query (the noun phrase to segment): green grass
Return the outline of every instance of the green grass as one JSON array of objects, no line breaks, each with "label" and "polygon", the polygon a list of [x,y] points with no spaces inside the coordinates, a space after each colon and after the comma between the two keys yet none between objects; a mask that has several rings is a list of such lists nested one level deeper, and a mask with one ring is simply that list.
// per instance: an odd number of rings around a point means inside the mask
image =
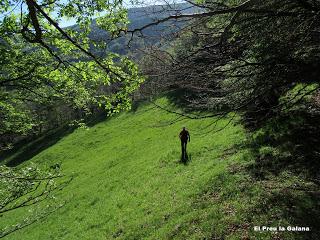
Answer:
[{"label": "green grass", "polygon": [[[253,233],[253,225],[264,225],[268,226],[289,224],[290,218],[283,215],[282,205],[264,205],[268,196],[261,182],[255,182],[243,168],[254,160],[250,150],[242,146],[246,139],[246,135],[241,125],[230,124],[220,132],[213,131],[228,124],[229,118],[220,120],[215,128],[210,125],[215,119],[189,120],[175,121],[177,116],[163,111],[150,105],[144,105],[134,112],[124,113],[96,125],[88,129],[78,129],[23,164],[26,165],[32,162],[45,168],[57,163],[61,164],[63,174],[74,179],[65,188],[55,193],[56,202],[65,202],[64,206],[40,221],[12,234],[8,235],[7,239],[69,239],[212,239],[251,239],[246,237],[250,235],[253,239],[271,239],[274,233]],[[186,126],[191,133],[191,143],[187,145],[191,160],[185,165],[180,162],[180,146],[178,134],[182,126]],[[5,216],[6,221],[1,223],[0,226],[13,224],[27,214],[29,209],[21,209]],[[282,233],[288,239],[294,239],[294,233]],[[165,97],[157,101],[161,104],[169,104]],[[49,200],[41,205],[49,204]],[[263,211],[268,207],[271,211]]]}]

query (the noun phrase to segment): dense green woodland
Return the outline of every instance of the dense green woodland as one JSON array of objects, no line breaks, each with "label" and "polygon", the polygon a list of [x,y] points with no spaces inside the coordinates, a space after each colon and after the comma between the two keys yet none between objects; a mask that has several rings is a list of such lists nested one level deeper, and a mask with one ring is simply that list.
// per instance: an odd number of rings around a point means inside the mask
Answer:
[{"label": "dense green woodland", "polygon": [[[127,9],[128,4],[121,1],[4,0],[0,5],[0,236],[9,239],[306,239],[320,239],[319,162],[320,104],[319,85],[320,0],[226,0],[203,0]],[[183,125],[191,132],[191,141],[188,145],[188,162],[180,162],[180,145],[178,134]],[[254,231],[254,226],[285,227],[286,231]],[[61,28],[61,18],[76,20],[77,25]],[[306,227],[305,231],[289,231],[287,227]],[[132,5],[142,4],[133,0]]]}]

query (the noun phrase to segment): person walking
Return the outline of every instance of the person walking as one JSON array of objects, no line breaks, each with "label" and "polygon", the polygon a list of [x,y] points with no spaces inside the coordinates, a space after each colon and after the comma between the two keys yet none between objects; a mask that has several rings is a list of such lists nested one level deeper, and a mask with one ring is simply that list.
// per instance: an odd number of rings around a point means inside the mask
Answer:
[{"label": "person walking", "polygon": [[181,132],[180,131],[179,137],[181,141],[182,158],[182,159],[184,162],[187,158],[187,146],[188,140],[190,143],[190,135],[188,131],[187,131],[185,127],[184,126]]}]

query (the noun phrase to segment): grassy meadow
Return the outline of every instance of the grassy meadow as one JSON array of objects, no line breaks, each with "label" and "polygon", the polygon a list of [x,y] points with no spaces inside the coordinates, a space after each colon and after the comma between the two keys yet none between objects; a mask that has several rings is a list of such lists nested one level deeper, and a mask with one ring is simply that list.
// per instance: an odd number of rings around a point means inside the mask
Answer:
[{"label": "grassy meadow", "polygon": [[[48,205],[62,203],[62,207],[27,227],[8,235],[5,239],[25,240],[64,239],[68,240],[93,239],[295,239],[301,235],[290,232],[277,233],[267,232],[253,232],[253,226],[258,225],[274,226],[295,224],[298,220],[286,215],[286,205],[273,199],[278,190],[275,184],[290,185],[293,179],[285,174],[278,176],[276,180],[255,181],[246,169],[255,161],[252,153],[246,145],[248,141],[244,130],[241,125],[234,122],[228,125],[230,118],[223,119],[214,124],[212,118],[196,120],[188,119],[178,120],[178,116],[164,111],[151,104],[144,104],[135,111],[120,114],[86,129],[78,129],[19,166],[26,166],[33,163],[45,169],[57,163],[61,166],[61,171],[64,176],[58,183],[72,177],[71,181],[59,191],[54,192],[54,198],[44,201],[39,205],[21,209],[4,216],[5,222],[0,223],[1,227],[12,224]],[[178,137],[181,126],[186,126],[191,135],[191,141],[188,146],[189,161],[185,164],[180,162],[180,143]],[[294,200],[304,199],[304,202],[297,206],[301,212],[310,204],[306,196],[296,193]],[[156,101],[170,108],[174,108],[165,97]],[[215,131],[224,127],[222,131]]]}]

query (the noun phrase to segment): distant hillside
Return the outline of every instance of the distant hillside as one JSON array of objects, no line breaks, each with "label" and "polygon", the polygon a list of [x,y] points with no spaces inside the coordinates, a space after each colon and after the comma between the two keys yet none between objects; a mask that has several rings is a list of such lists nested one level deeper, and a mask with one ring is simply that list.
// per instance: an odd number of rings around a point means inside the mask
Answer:
[{"label": "distant hillside", "polygon": [[[142,38],[135,36],[133,40],[130,44],[130,49],[128,46],[128,42],[131,37],[131,33],[113,40],[108,44],[106,51],[109,51],[124,55],[132,51],[146,43],[149,44],[156,44],[159,42],[161,34],[169,33],[177,30],[181,23],[175,24],[178,27],[175,28],[173,22],[167,22],[146,29],[142,31],[144,37]],[[128,17],[130,22],[129,26],[129,30],[137,29],[156,20],[157,19],[161,19],[175,13],[174,10],[178,10],[182,13],[192,13],[198,10],[189,4],[177,4],[170,7],[163,5],[158,5],[145,7],[135,8],[130,8],[128,11]],[[92,40],[97,41],[109,41],[110,37],[107,32],[99,28],[96,23],[96,20],[93,20],[91,26],[91,32],[89,36]],[[103,55],[102,50],[92,49],[96,54]],[[71,27],[76,29],[79,27],[75,25]]]}]

